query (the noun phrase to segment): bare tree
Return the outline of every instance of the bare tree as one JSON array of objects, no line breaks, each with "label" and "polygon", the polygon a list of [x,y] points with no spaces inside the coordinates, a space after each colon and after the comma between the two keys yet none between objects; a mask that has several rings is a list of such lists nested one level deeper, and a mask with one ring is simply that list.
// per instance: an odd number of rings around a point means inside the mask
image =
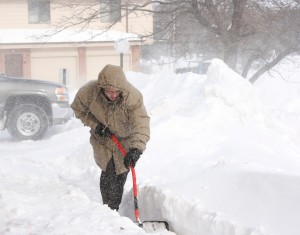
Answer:
[{"label": "bare tree", "polygon": [[246,77],[251,67],[256,68],[256,72],[250,77],[250,81],[254,82],[264,73],[271,69],[283,59],[287,56],[291,54],[300,52],[300,45],[299,41],[300,37],[300,10],[296,8],[292,5],[278,5],[279,9],[272,11],[261,9],[262,14],[256,19],[260,19],[257,25],[255,34],[249,37],[245,40],[246,43],[241,48],[243,51],[243,55],[246,60],[245,65],[243,68],[242,75]]},{"label": "bare tree", "polygon": [[[174,11],[173,19],[179,19],[182,23],[184,19],[188,19],[193,32],[198,38],[207,39],[207,43],[197,40],[206,46],[201,50],[215,47],[215,55],[222,55],[223,60],[232,68],[240,72],[246,78],[250,69],[255,71],[249,78],[250,82],[255,82],[264,72],[268,71],[288,55],[299,51],[300,19],[299,21],[300,9],[299,4],[295,1],[269,0],[271,1],[243,0],[192,0],[188,1],[181,1],[177,3],[172,1],[178,8],[174,10],[174,6],[170,7],[171,11],[168,12],[168,17]],[[177,30],[184,33],[181,35],[187,35],[185,42],[191,41],[191,37],[187,30],[187,24]],[[197,20],[199,30],[196,35],[197,27],[194,26]],[[163,9],[167,8],[166,3],[162,7]],[[195,51],[195,47],[190,51]]]},{"label": "bare tree", "polygon": [[[155,32],[139,35],[144,38],[153,37],[157,41],[164,42],[172,46],[174,56],[180,57],[184,53],[209,53],[220,56],[228,66],[241,73],[241,75],[248,78],[251,82],[255,82],[264,72],[268,71],[288,55],[299,51],[300,27],[300,7],[299,0],[140,0],[124,0],[120,6],[121,14],[114,15],[114,19],[106,24],[106,29],[109,29],[119,22],[135,14],[154,14]],[[114,7],[103,8],[99,7],[99,0],[88,0],[82,1],[74,0],[73,2],[67,1],[60,3],[59,7],[73,8],[73,14],[65,17],[60,23],[60,28],[67,28],[76,25],[85,28],[94,21],[100,20],[104,13],[111,15],[111,11],[115,11]],[[249,75],[250,69],[253,72]],[[104,0],[102,2],[110,2]]]}]

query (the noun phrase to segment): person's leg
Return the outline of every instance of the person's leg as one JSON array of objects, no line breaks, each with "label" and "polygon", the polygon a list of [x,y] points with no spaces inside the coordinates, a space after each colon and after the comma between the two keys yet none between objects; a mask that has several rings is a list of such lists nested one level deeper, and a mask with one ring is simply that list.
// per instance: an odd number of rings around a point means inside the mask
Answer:
[{"label": "person's leg", "polygon": [[101,172],[100,181],[100,190],[102,198],[103,204],[108,204],[109,202],[109,197],[110,185],[111,179],[115,173],[114,167],[113,160],[111,159],[108,164],[106,170]]},{"label": "person's leg", "polygon": [[121,204],[124,188],[125,183],[127,178],[128,172],[126,172],[124,173],[119,175],[115,175],[114,180],[112,181],[110,193],[110,199],[108,205],[111,209],[114,209],[118,211],[119,207],[120,203]]},{"label": "person's leg", "polygon": [[108,204],[108,206],[112,209],[118,210],[121,202],[124,189],[124,186],[127,178],[128,172],[118,175],[116,175],[114,161],[113,163],[113,159],[111,159],[108,164],[106,171],[102,171],[100,179],[100,189],[102,197],[103,204]]}]

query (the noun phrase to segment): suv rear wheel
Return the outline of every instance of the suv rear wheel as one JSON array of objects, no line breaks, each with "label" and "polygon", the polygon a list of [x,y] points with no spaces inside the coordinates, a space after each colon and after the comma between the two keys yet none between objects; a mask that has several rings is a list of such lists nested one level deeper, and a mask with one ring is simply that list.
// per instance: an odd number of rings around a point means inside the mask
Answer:
[{"label": "suv rear wheel", "polygon": [[44,110],[37,106],[32,104],[24,104],[14,108],[11,112],[9,116],[7,128],[10,134],[15,138],[19,140],[37,140],[42,138],[46,132],[48,128],[48,119],[46,114]]}]

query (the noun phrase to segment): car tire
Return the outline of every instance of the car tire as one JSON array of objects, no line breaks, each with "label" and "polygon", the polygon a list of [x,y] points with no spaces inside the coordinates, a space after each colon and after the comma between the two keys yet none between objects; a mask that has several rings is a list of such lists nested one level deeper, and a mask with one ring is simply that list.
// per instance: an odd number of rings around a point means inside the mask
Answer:
[{"label": "car tire", "polygon": [[38,140],[42,138],[46,132],[48,128],[49,124],[47,116],[43,109],[33,104],[24,104],[14,108],[10,113],[8,120],[7,128],[12,137],[19,140]]}]

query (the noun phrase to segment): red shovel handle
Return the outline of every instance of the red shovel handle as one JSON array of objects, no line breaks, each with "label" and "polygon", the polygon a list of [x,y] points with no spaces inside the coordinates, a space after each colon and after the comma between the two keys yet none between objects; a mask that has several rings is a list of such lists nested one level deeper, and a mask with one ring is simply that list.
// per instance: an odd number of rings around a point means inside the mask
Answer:
[{"label": "red shovel handle", "polygon": [[124,157],[126,156],[126,151],[118,140],[115,135],[112,135],[111,138],[113,141],[117,146],[119,150],[120,150]]},{"label": "red shovel handle", "polygon": [[[136,220],[139,224],[140,225],[142,224],[139,217],[138,201],[137,198],[138,194],[137,189],[136,179],[136,175],[134,167],[130,164],[130,169],[132,174],[133,186],[134,204],[135,214]],[[118,148],[125,158],[126,154],[126,151],[118,140],[115,135],[112,135],[111,137],[112,141],[116,144]]]}]

